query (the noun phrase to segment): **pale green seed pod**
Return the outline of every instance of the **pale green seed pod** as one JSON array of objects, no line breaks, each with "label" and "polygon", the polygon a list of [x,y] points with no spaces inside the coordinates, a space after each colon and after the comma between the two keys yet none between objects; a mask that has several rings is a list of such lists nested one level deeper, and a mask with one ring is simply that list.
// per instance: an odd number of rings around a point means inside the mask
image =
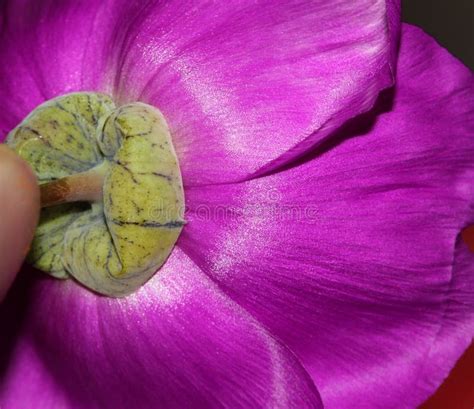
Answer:
[{"label": "pale green seed pod", "polygon": [[105,295],[116,297],[130,294],[146,282],[166,261],[184,225],[184,196],[179,166],[165,119],[156,108],[142,103],[133,103],[117,108],[109,97],[93,93],[76,93],[53,99],[41,105],[10,133],[7,142],[17,153],[30,163],[40,183],[85,173],[102,182],[102,195],[92,202],[67,203],[43,209],[38,227],[28,259],[36,267],[58,278],[66,278],[72,276],[87,287]]}]

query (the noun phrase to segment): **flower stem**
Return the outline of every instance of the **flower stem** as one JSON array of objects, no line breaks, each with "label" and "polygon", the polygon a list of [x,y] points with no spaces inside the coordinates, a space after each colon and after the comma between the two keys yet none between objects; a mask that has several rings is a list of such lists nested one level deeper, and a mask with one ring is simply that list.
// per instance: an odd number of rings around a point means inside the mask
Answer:
[{"label": "flower stem", "polygon": [[41,201],[41,207],[43,208],[71,202],[85,201],[86,202],[95,202],[102,201],[104,180],[108,166],[105,162],[87,171],[65,177],[49,182],[40,185]]}]

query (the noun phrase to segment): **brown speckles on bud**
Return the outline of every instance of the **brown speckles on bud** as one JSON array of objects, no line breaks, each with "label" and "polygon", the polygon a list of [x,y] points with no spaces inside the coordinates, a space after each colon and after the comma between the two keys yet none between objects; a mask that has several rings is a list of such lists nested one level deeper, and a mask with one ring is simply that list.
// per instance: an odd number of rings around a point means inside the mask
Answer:
[{"label": "brown speckles on bud", "polygon": [[112,297],[124,296],[138,289],[165,263],[184,225],[184,195],[178,161],[166,121],[160,111],[153,107],[142,103],[133,103],[117,108],[108,96],[91,93],[79,93],[62,96],[46,102],[33,112],[8,135],[7,143],[30,164],[41,183],[41,217],[27,260],[39,269],[57,278],[74,278],[90,289]]}]

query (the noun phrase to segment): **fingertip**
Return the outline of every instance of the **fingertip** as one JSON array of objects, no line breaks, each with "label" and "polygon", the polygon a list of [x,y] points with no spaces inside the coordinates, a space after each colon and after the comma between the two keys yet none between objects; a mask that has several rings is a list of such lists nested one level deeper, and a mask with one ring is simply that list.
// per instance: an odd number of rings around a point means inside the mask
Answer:
[{"label": "fingertip", "polygon": [[0,300],[3,298],[14,279],[27,253],[38,221],[40,206],[40,195],[37,180],[29,165],[11,150],[4,145],[0,145]]}]

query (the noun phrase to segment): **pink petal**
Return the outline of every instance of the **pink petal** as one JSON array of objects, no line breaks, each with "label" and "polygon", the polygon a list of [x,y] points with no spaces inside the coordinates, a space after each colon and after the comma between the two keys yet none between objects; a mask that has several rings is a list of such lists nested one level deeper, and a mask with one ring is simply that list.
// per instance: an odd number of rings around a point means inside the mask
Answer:
[{"label": "pink petal", "polygon": [[335,2],[302,0],[292,1],[249,2],[240,0],[224,2],[204,2],[192,6],[179,0],[146,9],[128,33],[126,46],[117,53],[115,63],[119,68],[115,84],[119,98],[127,100],[142,99],[159,107],[169,122],[181,161],[185,185],[215,183],[243,179],[272,169],[296,157],[325,138],[344,121],[370,108],[380,90],[392,84],[391,64],[398,38],[399,5],[394,1],[344,0]]},{"label": "pink petal", "polygon": [[[161,408],[219,408],[238,409],[279,407],[284,408],[322,408],[319,396],[311,379],[290,351],[276,340],[246,312],[221,292],[180,250],[176,249],[166,265],[152,280],[135,295],[122,299],[113,299],[97,296],[72,281],[45,279],[35,283],[31,291],[29,307],[25,312],[26,318],[2,382],[0,401],[1,407],[50,408]],[[3,312],[10,316],[18,311],[7,310]]]},{"label": "pink petal", "polygon": [[273,169],[293,159],[324,139],[346,120],[370,108],[380,90],[392,85],[399,25],[399,1],[340,0],[336,2],[300,0],[292,1],[250,2],[241,0],[189,3],[180,0],[150,3],[122,1],[26,1],[4,2],[2,9],[4,25],[0,41],[0,58],[8,63],[0,67],[0,97],[9,104],[0,121],[3,133],[10,129],[37,104],[60,93],[76,90],[96,90],[114,93],[120,101],[141,100],[152,103],[162,110],[169,122],[182,165],[185,183],[189,185],[244,179]]},{"label": "pink petal", "polygon": [[107,90],[105,85],[108,72],[105,38],[110,38],[110,21],[114,15],[105,2],[92,0],[79,1],[73,0],[17,0],[3,2],[0,6],[1,21],[0,42],[0,97],[3,102],[0,114],[0,142],[4,139],[7,133],[21,121],[31,110],[44,101],[60,94],[81,90]]},{"label": "pink petal", "polygon": [[318,385],[325,407],[330,409],[359,408],[414,408],[433,392],[471,341],[474,333],[474,264],[457,243],[461,229],[474,222],[474,75],[417,28],[404,26],[396,90],[383,95],[376,111],[346,125],[334,139],[295,167],[241,184],[203,187],[186,190],[190,209],[180,245],[194,261],[238,302],[295,351]]}]

